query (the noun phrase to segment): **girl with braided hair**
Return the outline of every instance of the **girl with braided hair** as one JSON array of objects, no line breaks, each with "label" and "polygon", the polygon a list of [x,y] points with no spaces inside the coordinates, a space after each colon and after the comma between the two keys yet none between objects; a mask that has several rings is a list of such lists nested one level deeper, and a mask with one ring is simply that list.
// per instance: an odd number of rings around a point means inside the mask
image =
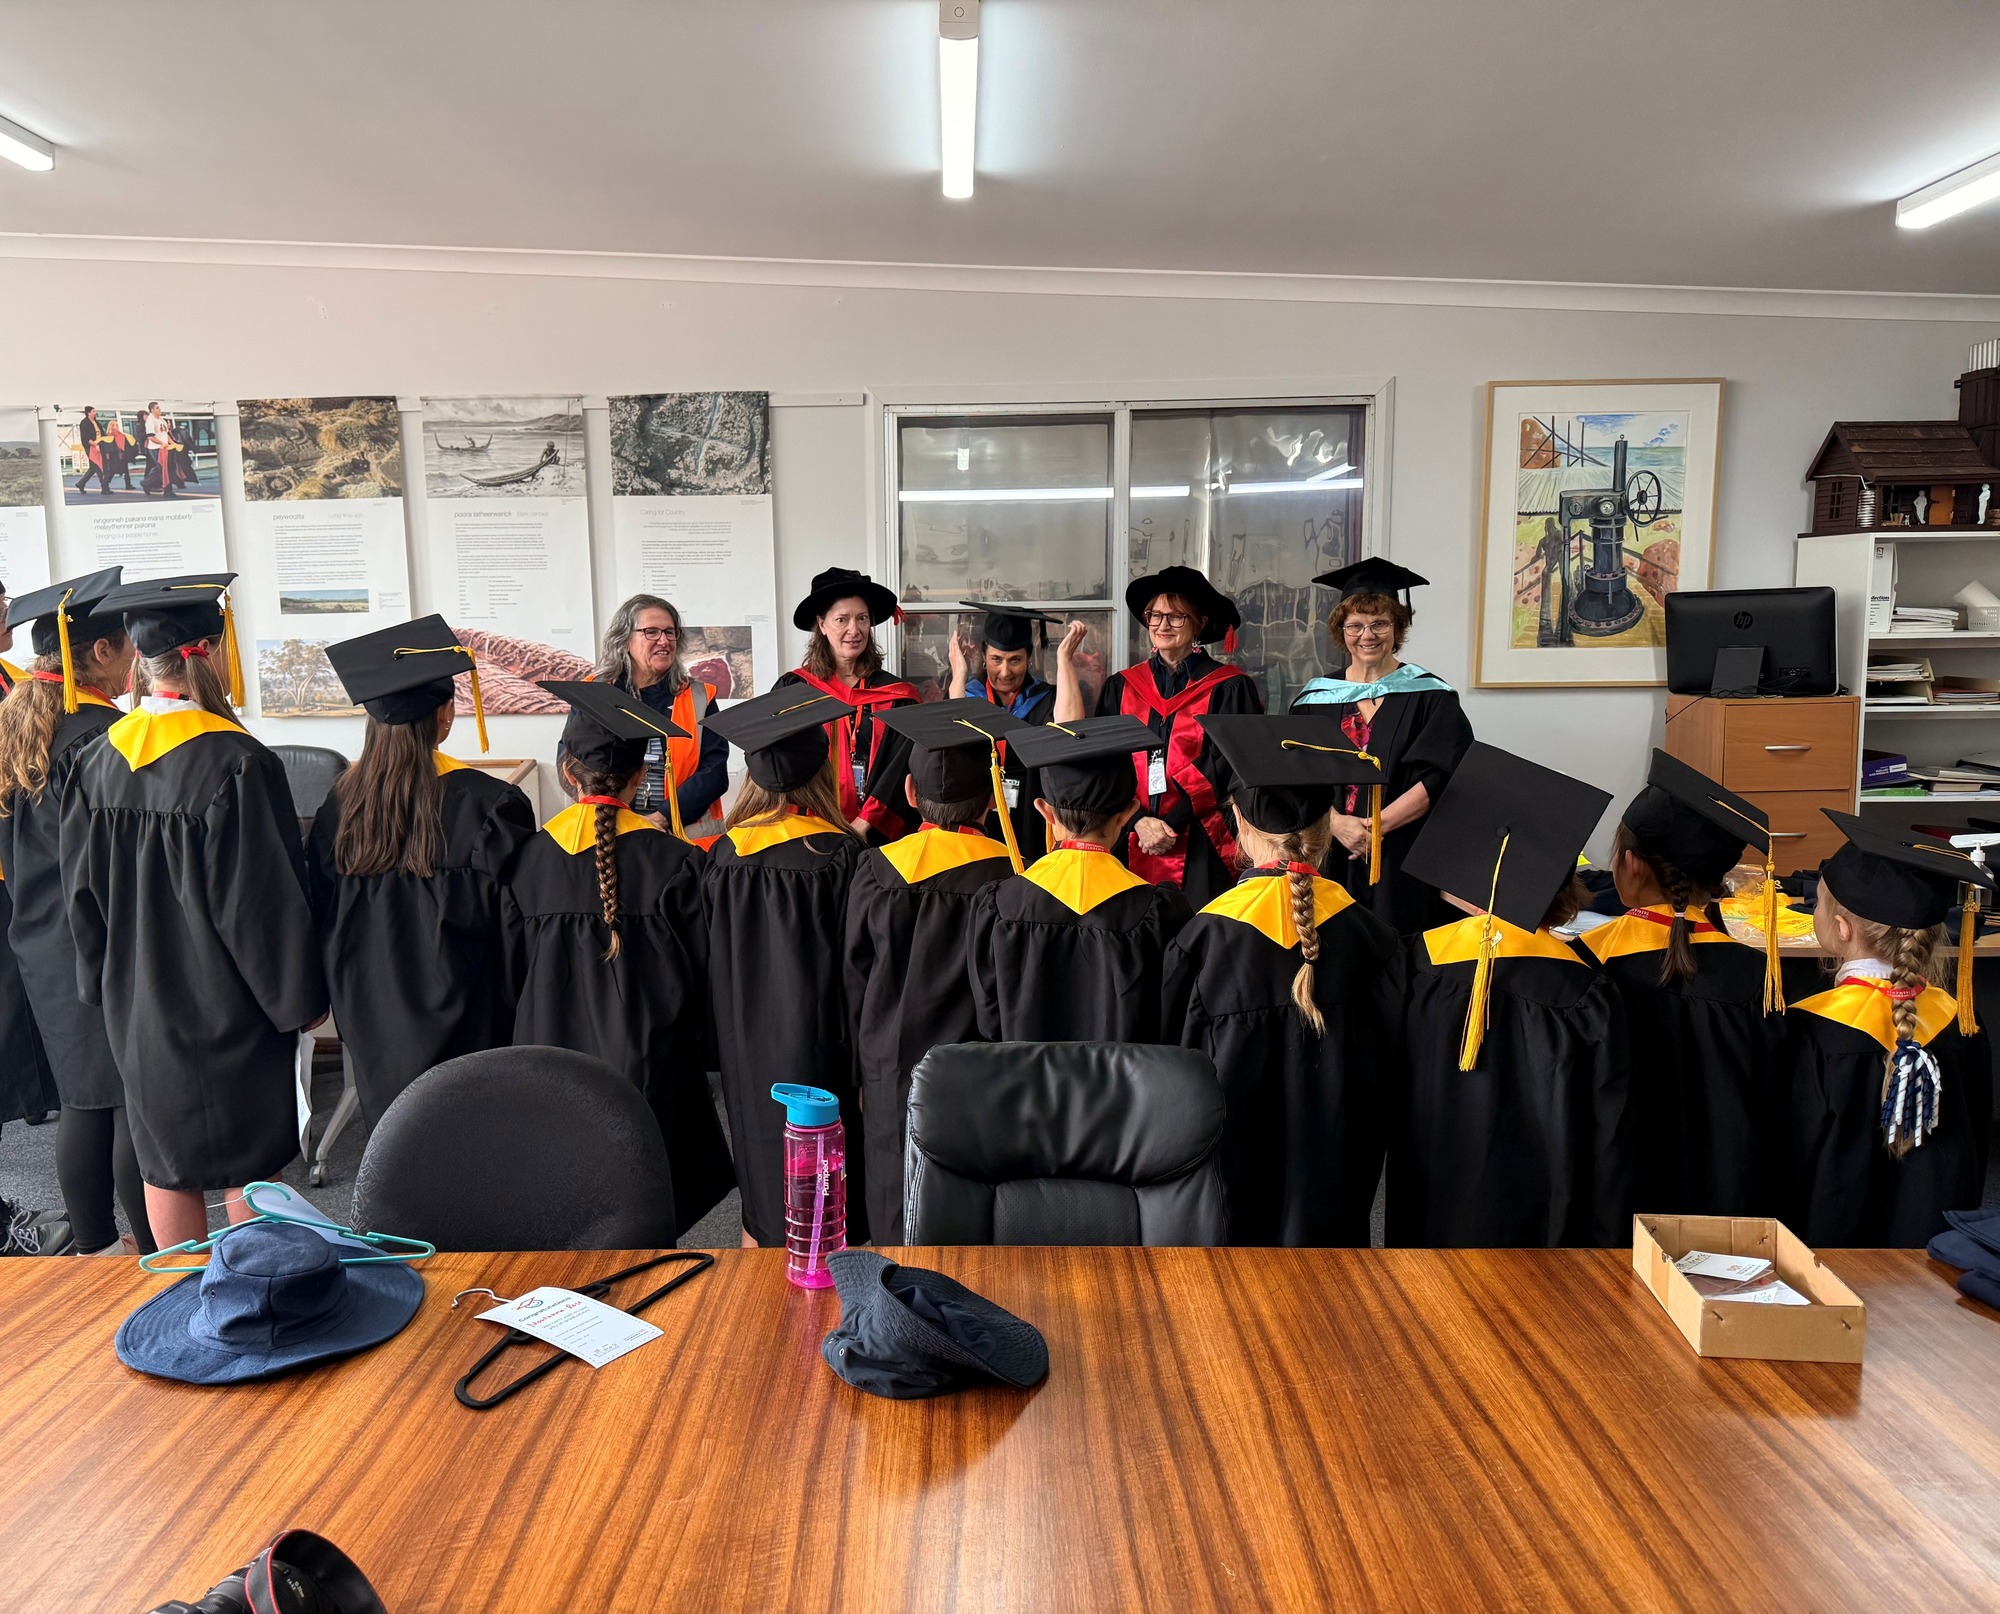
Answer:
[{"label": "girl with braided hair", "polygon": [[500,913],[516,1044],[564,1047],[591,1055],[625,1074],[644,1095],[660,1125],[672,1169],[676,1226],[684,1233],[728,1194],[736,1179],[707,1081],[707,948],[701,913],[702,853],[630,809],[644,781],[649,745],[687,737],[639,697],[603,683],[552,681],[540,685],[572,707],[562,735],[562,777],[577,799],[526,842],[506,877]]},{"label": "girl with braided hair", "polygon": [[1930,980],[1945,940],[1945,920],[1968,911],[1960,902],[1966,885],[1991,890],[1991,873],[1945,842],[1873,828],[1852,816],[1828,812],[1848,841],[1823,867],[1814,917],[1815,935],[1835,965],[1836,985],[1793,1006],[1787,1017],[1786,1088],[1781,1130],[1788,1196],[1784,1218],[1810,1245],[1913,1248],[1945,1229],[1944,1211],[1980,1204],[1992,1114],[1991,1061],[1970,1007]]},{"label": "girl with braided hair", "polygon": [[1770,1156],[1784,1026],[1771,957],[1730,937],[1715,906],[1726,874],[1752,849],[1763,860],[1770,845],[1765,812],[1664,752],[1655,750],[1647,786],[1629,803],[1614,838],[1612,872],[1624,914],[1585,933],[1582,941],[1616,987],[1625,1010],[1630,1040],[1635,1202],[1640,1209],[1729,1216],[1770,1214],[1776,1203]]},{"label": "girl with braided hair", "polygon": [[1232,772],[1240,878],[1185,924],[1168,951],[1165,969],[1165,1023],[1168,1036],[1210,1055],[1225,1089],[1226,1113],[1221,1153],[1229,1204],[1228,1242],[1235,1244],[1368,1245],[1369,1216],[1383,1162],[1385,1083],[1394,1067],[1388,987],[1399,944],[1393,930],[1339,884],[1317,872],[1332,841],[1331,813],[1344,787],[1375,784],[1381,770],[1317,717],[1209,715],[1198,720]]}]

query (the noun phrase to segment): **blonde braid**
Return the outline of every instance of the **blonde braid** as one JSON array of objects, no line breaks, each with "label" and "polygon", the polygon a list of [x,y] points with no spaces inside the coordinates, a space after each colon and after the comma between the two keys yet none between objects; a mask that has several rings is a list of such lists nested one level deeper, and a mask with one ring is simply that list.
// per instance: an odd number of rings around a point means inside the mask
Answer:
[{"label": "blonde braid", "polygon": [[[1933,981],[1944,938],[1943,925],[1914,930],[1861,920],[1849,912],[1868,951],[1889,966],[1891,988],[1919,993]],[[1885,1055],[1881,1101],[1886,1107],[1896,1080],[1897,1054],[1904,1043],[1915,1045],[1919,1027],[1918,996],[1891,1000],[1895,1044]],[[1888,1148],[1899,1159],[1921,1140],[1906,1131],[1899,1131]]]},{"label": "blonde braid", "polygon": [[[1288,871],[1286,876],[1292,897],[1294,923],[1299,935],[1301,963],[1292,981],[1292,1000],[1316,1036],[1324,1036],[1325,1021],[1314,994],[1317,961],[1320,955],[1320,940],[1315,919],[1315,882],[1311,876]],[[1330,841],[1330,826],[1323,819],[1320,824],[1280,837],[1279,844],[1283,860],[1318,867]]]}]

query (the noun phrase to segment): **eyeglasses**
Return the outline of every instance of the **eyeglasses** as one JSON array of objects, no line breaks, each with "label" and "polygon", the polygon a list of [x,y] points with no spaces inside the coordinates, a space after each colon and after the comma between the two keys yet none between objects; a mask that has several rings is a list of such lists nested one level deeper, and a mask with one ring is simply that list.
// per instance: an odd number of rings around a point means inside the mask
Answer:
[{"label": "eyeglasses", "polygon": [[1351,621],[1343,624],[1343,635],[1349,637],[1376,636],[1387,636],[1393,633],[1392,624],[1381,621],[1365,621]]},{"label": "eyeglasses", "polygon": [[638,628],[634,630],[634,636],[645,640],[649,643],[655,643],[665,640],[676,640],[678,635],[678,630],[671,627],[663,628]]},{"label": "eyeglasses", "polygon": [[1195,620],[1191,615],[1162,612],[1147,612],[1142,615],[1142,623],[1150,628],[1177,628]]}]

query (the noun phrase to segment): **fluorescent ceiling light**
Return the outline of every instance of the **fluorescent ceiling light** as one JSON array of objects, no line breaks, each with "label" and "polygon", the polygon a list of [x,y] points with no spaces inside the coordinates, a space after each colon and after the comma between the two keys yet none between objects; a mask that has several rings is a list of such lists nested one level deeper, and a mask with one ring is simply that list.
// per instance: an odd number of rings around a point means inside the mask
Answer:
[{"label": "fluorescent ceiling light", "polygon": [[44,172],[51,170],[54,165],[54,147],[52,143],[5,118],[0,118],[0,156],[30,170]]},{"label": "fluorescent ceiling light", "polygon": [[1980,205],[2000,196],[2000,152],[1986,159],[1908,195],[1897,201],[1896,220],[1899,227],[1910,229],[1925,228]]},{"label": "fluorescent ceiling light", "polygon": [[1230,484],[1220,491],[1232,495],[1303,493],[1313,493],[1324,490],[1358,488],[1363,484],[1360,476],[1346,476],[1329,480],[1309,479],[1286,481],[1242,482]]},{"label": "fluorescent ceiling light", "polygon": [[1073,488],[910,489],[900,490],[899,502],[934,503],[961,503],[1107,500],[1113,495],[1109,487]]},{"label": "fluorescent ceiling light", "polygon": [[1130,496],[1135,499],[1160,498],[1184,498],[1190,495],[1192,487],[1188,484],[1156,485],[1133,486],[1130,491]]},{"label": "fluorescent ceiling light", "polygon": [[939,0],[939,91],[941,123],[942,191],[946,198],[965,199],[973,195],[979,51],[978,24],[979,0]]}]

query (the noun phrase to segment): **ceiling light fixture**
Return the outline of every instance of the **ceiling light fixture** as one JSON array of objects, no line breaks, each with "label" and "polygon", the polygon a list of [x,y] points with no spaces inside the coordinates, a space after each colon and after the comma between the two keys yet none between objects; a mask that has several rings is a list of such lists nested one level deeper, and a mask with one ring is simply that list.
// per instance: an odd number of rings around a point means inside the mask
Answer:
[{"label": "ceiling light fixture", "polygon": [[1896,224],[1908,230],[1925,228],[2000,197],[2000,152],[1899,199],[1896,209]]},{"label": "ceiling light fixture", "polygon": [[1076,487],[1067,488],[904,489],[899,492],[899,502],[913,503],[1065,502],[1108,500],[1114,491],[1108,487]]},{"label": "ceiling light fixture", "polygon": [[939,87],[941,128],[942,188],[946,198],[965,199],[973,195],[979,52],[979,0],[939,0]]},{"label": "ceiling light fixture", "polygon": [[55,147],[50,142],[5,118],[0,118],[0,156],[32,171],[45,172],[53,169]]}]

